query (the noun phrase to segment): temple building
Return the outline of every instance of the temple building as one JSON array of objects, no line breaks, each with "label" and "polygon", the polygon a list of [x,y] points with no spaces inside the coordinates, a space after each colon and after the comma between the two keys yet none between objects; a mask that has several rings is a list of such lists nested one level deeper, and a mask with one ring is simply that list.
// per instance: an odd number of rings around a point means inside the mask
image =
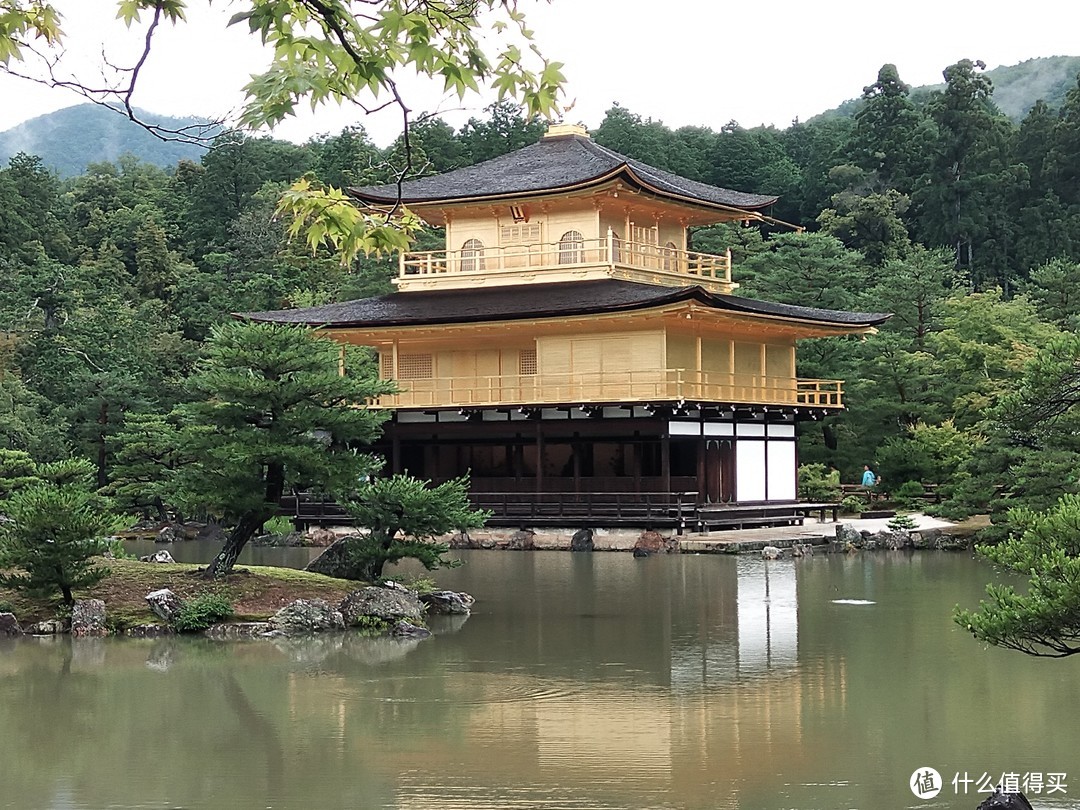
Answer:
[{"label": "temple building", "polygon": [[539,143],[470,167],[393,185],[352,189],[357,200],[378,208],[403,203],[426,222],[446,230],[444,250],[401,253],[392,294],[312,308],[248,314],[256,320],[313,325],[341,343],[371,347],[378,353],[381,376],[395,380],[401,390],[372,404],[394,410],[378,449],[387,456],[387,472],[402,471],[437,482],[469,472],[474,500],[495,513],[493,523],[529,522],[689,523],[693,511],[716,504],[778,506],[796,502],[796,421],[817,418],[843,407],[842,381],[798,378],[795,363],[798,339],[871,333],[888,315],[821,310],[735,296],[730,253],[711,255],[689,250],[688,229],[723,222],[761,222],[775,198],[709,186],[652,167],[593,143],[583,126],[553,125]]}]

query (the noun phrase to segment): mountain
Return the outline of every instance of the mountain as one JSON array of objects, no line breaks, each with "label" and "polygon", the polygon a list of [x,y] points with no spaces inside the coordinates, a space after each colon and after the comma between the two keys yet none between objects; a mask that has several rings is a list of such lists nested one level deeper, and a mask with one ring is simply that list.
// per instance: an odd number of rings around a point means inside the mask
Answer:
[{"label": "mountain", "polygon": [[[40,156],[45,164],[65,177],[82,174],[90,163],[105,161],[113,162],[123,154],[131,153],[143,161],[165,167],[172,167],[181,159],[199,160],[205,150],[196,144],[162,140],[120,114],[98,105],[82,104],[31,119],[0,134],[0,165],[19,152]],[[174,130],[187,126],[206,124],[206,119],[193,118],[173,118],[135,110],[141,121]]]},{"label": "mountain", "polygon": [[[1052,108],[1060,107],[1068,90],[1077,86],[1077,78],[1080,73],[1080,56],[1055,56],[1029,59],[1016,65],[1002,66],[986,71],[994,86],[993,100],[1001,111],[1018,124],[1022,120],[1037,100],[1044,100]],[[852,117],[861,105],[861,99],[850,99],[814,118]],[[944,89],[944,84],[919,86],[912,89],[911,96],[916,103],[924,101],[931,92]]]}]

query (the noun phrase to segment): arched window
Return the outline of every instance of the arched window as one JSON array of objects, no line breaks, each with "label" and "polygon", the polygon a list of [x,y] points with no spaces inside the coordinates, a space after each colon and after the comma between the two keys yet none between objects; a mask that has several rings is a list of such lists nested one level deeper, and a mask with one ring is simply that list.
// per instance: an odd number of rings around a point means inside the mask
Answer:
[{"label": "arched window", "polygon": [[460,268],[462,272],[480,271],[484,271],[484,246],[482,241],[474,238],[466,241],[462,246],[460,253]]},{"label": "arched window", "polygon": [[583,236],[579,231],[571,230],[563,234],[560,238],[558,245],[558,264],[577,264],[584,262],[584,241]]},{"label": "arched window", "polygon": [[670,272],[678,272],[678,268],[677,247],[674,242],[668,241],[661,250],[661,254],[662,270]]}]

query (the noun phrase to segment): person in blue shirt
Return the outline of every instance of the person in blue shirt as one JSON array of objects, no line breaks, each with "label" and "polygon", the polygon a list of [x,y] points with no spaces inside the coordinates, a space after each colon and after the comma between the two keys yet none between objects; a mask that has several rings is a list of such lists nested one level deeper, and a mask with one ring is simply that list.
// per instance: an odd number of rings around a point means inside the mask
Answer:
[{"label": "person in blue shirt", "polygon": [[874,487],[878,482],[877,476],[875,474],[868,465],[864,465],[864,470],[861,481],[861,485],[865,488],[870,489]]}]

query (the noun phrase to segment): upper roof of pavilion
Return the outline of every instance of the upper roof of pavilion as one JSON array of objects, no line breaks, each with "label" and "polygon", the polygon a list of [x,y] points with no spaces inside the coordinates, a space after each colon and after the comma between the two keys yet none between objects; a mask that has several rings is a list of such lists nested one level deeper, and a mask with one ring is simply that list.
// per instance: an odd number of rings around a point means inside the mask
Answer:
[{"label": "upper roof of pavilion", "polygon": [[375,205],[393,205],[397,203],[426,206],[532,198],[567,192],[584,191],[616,182],[683,205],[688,204],[730,213],[758,211],[774,203],[778,197],[739,192],[687,179],[620,154],[592,141],[584,127],[576,125],[553,125],[538,143],[474,165],[431,176],[396,184],[351,188],[350,193],[360,200]]}]

